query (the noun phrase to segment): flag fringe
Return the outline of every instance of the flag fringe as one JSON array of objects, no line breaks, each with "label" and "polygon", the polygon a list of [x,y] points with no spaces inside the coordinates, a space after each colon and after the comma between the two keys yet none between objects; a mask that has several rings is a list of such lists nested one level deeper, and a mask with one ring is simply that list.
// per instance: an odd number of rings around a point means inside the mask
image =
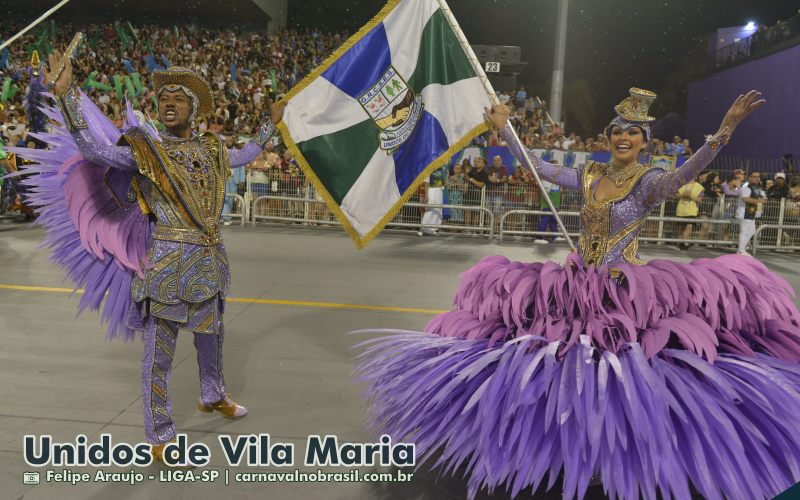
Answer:
[{"label": "flag fringe", "polygon": [[359,250],[365,248],[368,243],[378,235],[422,184],[435,170],[448,163],[454,155],[469,145],[472,140],[489,129],[488,123],[482,123],[475,127],[446,151],[427,166],[391,208],[369,232],[362,237],[352,225],[336,200],[332,197],[306,160],[289,133],[288,128],[283,121],[277,125],[283,137],[285,144],[293,154],[303,172],[317,194],[321,196],[328,207],[350,237]]},{"label": "flag fringe", "polygon": [[287,104],[290,99],[302,91],[324,72],[346,52],[356,44],[373,29],[385,19],[388,15],[402,0],[389,0],[385,6],[368,22],[353,35],[349,38],[329,56],[322,63],[287,92],[285,96],[279,100],[278,104]]},{"label": "flag fringe", "polygon": [[359,249],[364,248],[372,239],[376,237],[410,198],[435,170],[448,163],[454,155],[466,147],[473,139],[489,130],[489,125],[485,122],[475,127],[461,139],[454,144],[445,152],[427,166],[412,184],[377,224],[367,234],[355,242]]}]

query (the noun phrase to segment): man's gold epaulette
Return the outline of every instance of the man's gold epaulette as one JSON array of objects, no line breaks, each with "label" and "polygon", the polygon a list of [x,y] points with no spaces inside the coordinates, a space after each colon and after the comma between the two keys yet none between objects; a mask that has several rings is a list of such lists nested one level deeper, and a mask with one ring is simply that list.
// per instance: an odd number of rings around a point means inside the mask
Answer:
[{"label": "man's gold epaulette", "polygon": [[140,173],[158,185],[158,173],[161,169],[158,159],[148,139],[146,132],[137,128],[132,128],[120,137],[117,145],[126,145],[130,147],[132,151]]}]

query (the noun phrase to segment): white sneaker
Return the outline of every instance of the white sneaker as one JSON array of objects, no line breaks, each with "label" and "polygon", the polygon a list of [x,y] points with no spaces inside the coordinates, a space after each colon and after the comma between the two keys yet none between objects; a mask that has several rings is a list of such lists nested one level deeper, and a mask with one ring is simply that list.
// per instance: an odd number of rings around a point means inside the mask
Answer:
[{"label": "white sneaker", "polygon": [[753,256],[751,254],[745,251],[746,252],[738,252],[737,250],[737,255]]},{"label": "white sneaker", "polygon": [[534,241],[534,243],[539,244],[549,244],[549,241],[542,238],[536,238]]},{"label": "white sneaker", "polygon": [[554,241],[565,241],[565,238],[560,236],[556,236],[558,237],[555,237]]},{"label": "white sneaker", "polygon": [[417,236],[421,236],[419,237],[423,236],[423,232],[421,230],[417,232]]}]

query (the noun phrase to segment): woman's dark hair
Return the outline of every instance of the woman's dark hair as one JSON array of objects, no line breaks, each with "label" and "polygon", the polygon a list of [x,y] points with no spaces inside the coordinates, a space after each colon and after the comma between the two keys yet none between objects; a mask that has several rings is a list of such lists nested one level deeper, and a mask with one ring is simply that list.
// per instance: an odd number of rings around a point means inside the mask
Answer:
[{"label": "woman's dark hair", "polygon": [[713,172],[709,172],[706,178],[706,183],[711,184],[714,182],[717,177],[719,177],[717,173],[712,171]]},{"label": "woman's dark hair", "polygon": [[[610,140],[612,133],[612,131],[615,126],[619,126],[618,124],[612,123],[606,128],[606,134],[605,134],[609,140]],[[634,127],[639,129],[645,139],[645,143],[648,142],[648,136],[645,130],[640,126],[636,125],[632,125],[632,126],[628,128],[634,128]]]}]

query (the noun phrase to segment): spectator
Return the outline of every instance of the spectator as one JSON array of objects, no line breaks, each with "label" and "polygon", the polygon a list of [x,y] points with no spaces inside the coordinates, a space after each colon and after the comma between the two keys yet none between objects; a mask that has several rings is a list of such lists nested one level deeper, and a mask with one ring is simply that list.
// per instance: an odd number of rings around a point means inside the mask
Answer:
[{"label": "spectator", "polygon": [[294,158],[292,153],[290,150],[286,149],[283,154],[281,160],[279,164],[279,168],[283,171],[287,171],[293,168],[298,168],[297,162]]},{"label": "spectator", "polygon": [[[506,205],[508,210],[519,210],[523,209],[525,196],[526,187],[522,172],[522,167],[515,169],[508,178],[506,196]],[[524,216],[521,214],[511,214],[506,216],[508,229],[512,231],[518,231],[522,229]]]},{"label": "spectator", "polygon": [[462,170],[465,176],[469,174],[472,170],[473,168],[472,166],[469,158],[464,158],[461,164],[462,168]]},{"label": "spectator", "polygon": [[[247,176],[250,182],[250,189],[254,200],[260,196],[268,195],[269,191],[269,180],[267,174],[269,166],[266,161],[264,152],[261,153],[250,165],[246,166]],[[262,209],[266,204],[260,203],[253,206],[254,211],[259,215],[265,214]]]},{"label": "spectator", "polygon": [[[560,186],[546,181],[542,179],[542,184],[555,209],[559,211],[561,204],[561,195]],[[558,234],[559,230],[555,216],[551,213],[540,217],[539,223],[537,229],[538,232],[544,232],[546,231]],[[555,240],[556,236],[537,235],[534,241],[536,243],[548,243]],[[548,203],[544,196],[540,196],[540,208],[542,211],[551,212]]]},{"label": "spectator", "polygon": [[[452,174],[447,177],[446,186],[448,197],[448,204],[453,205],[464,205],[464,194],[467,189],[468,184],[467,179],[467,175],[464,171],[462,165],[465,164],[469,165],[469,159],[464,159],[463,163],[454,165]],[[460,225],[464,223],[464,209],[451,208],[449,222],[453,224]]]},{"label": "spectator", "polygon": [[[794,180],[790,186],[789,192],[785,206],[784,220],[784,224],[794,226],[800,227],[800,181]],[[785,243],[789,246],[800,246],[800,231],[796,230],[786,230],[783,234],[785,239]]]},{"label": "spectator", "polygon": [[[719,205],[722,199],[723,191],[721,180],[719,176],[716,172],[709,172],[702,184],[704,190],[700,213],[704,216],[709,216],[714,221],[722,220],[724,213],[724,209]],[[701,225],[701,239],[709,239],[709,234],[713,240],[718,233],[719,224],[715,222],[711,224],[705,223]]]},{"label": "spectator", "polygon": [[661,142],[659,139],[653,138],[648,144],[645,148],[644,153],[652,155],[663,155],[663,147]]},{"label": "spectator", "polygon": [[684,156],[689,157],[693,155],[693,151],[690,145],[690,143],[688,139],[684,139],[682,143],[683,149],[682,156]]},{"label": "spectator", "polygon": [[560,149],[569,150],[573,144],[575,144],[577,140],[576,136],[574,132],[571,132],[568,137],[564,138],[561,139],[561,145]]},{"label": "spectator", "polygon": [[[722,186],[723,193],[725,196],[724,219],[729,221],[734,219],[735,212],[742,183],[742,179],[737,170],[736,172],[728,176],[727,180]],[[722,236],[723,240],[727,240],[728,232],[730,225],[725,223],[722,228]]]},{"label": "spectator", "polygon": [[519,108],[520,107],[524,106],[527,97],[527,93],[524,86],[520,84],[517,91],[516,96],[516,104]]},{"label": "spectator", "polygon": [[492,166],[488,170],[488,187],[487,191],[488,205],[489,210],[494,214],[496,224],[499,224],[500,218],[504,209],[504,203],[507,189],[508,175],[508,169],[503,163],[502,157],[498,155],[493,158]]},{"label": "spectator", "polygon": [[281,156],[277,154],[274,150],[274,142],[270,141],[266,143],[264,153],[264,159],[268,167],[273,167],[281,162]]},{"label": "spectator", "polygon": [[[427,180],[425,186],[427,190],[426,199],[427,205],[442,205],[444,201],[444,187],[446,176],[446,167],[442,167],[433,171]],[[417,234],[418,236],[429,235],[433,236],[438,235],[438,228],[441,224],[443,219],[443,210],[441,206],[438,207],[427,207],[420,222],[424,225],[435,227],[421,227]]]},{"label": "spectator", "polygon": [[[702,185],[697,180],[693,180],[680,188],[677,193],[678,203],[676,209],[676,217],[689,220],[697,220],[699,213],[699,206],[704,189]],[[682,227],[682,231],[680,237],[683,241],[691,239],[692,233],[695,223],[693,222],[687,222]],[[688,249],[690,245],[684,241],[679,244],[680,248],[684,250]]]},{"label": "spectator", "polygon": [[789,193],[789,186],[786,182],[786,174],[780,172],[775,175],[774,185],[767,189],[766,194],[767,197],[773,199],[783,199],[788,197]]},{"label": "spectator", "polygon": [[[475,168],[470,171],[467,178],[469,184],[465,194],[465,205],[480,206],[483,189],[485,188],[489,181],[489,177],[486,168],[486,160],[481,157],[475,159]],[[472,227],[478,226],[479,217],[479,213],[473,210],[465,211],[465,217],[466,225]]]},{"label": "spectator", "polygon": [[675,135],[672,143],[665,146],[664,151],[665,155],[676,156],[683,156],[684,152],[684,147],[680,137]]},{"label": "spectator", "polygon": [[755,219],[760,218],[763,210],[763,206],[767,200],[765,194],[760,187],[761,181],[759,172],[751,172],[748,178],[748,183],[741,187],[739,200],[736,212],[736,217],[740,222],[740,230],[737,254],[742,255],[750,255],[747,251],[747,247],[756,230]]}]

